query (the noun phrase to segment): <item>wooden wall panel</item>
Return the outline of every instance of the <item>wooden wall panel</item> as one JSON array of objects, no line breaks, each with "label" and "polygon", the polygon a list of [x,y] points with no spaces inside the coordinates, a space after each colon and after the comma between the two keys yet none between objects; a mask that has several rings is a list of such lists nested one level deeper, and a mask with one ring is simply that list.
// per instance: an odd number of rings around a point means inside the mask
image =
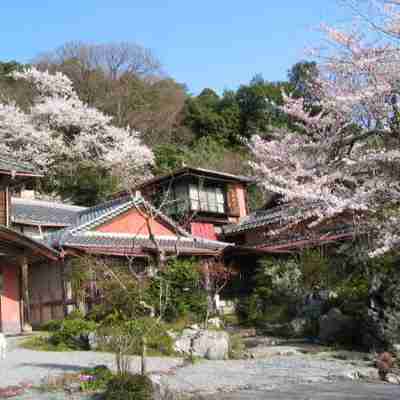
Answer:
[{"label": "wooden wall panel", "polygon": [[1,188],[0,191],[0,225],[8,226],[7,225],[7,208],[9,203],[7,198],[7,194],[8,192],[6,188]]}]

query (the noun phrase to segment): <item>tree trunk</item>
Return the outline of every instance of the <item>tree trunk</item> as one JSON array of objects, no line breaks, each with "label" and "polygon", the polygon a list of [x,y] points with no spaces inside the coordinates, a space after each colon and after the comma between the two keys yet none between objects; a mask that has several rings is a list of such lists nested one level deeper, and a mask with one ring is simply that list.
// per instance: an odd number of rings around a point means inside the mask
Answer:
[{"label": "tree trunk", "polygon": [[215,312],[215,303],[214,292],[212,287],[212,283],[210,277],[209,269],[209,265],[207,261],[205,261],[205,267],[203,271],[204,273],[204,288],[206,292],[207,296],[207,315],[206,326],[207,324],[208,318],[209,316],[214,314]]},{"label": "tree trunk", "polygon": [[142,339],[142,343],[141,362],[141,375],[146,375],[147,371],[147,362],[146,358],[147,350],[147,340],[145,336],[143,336]]}]

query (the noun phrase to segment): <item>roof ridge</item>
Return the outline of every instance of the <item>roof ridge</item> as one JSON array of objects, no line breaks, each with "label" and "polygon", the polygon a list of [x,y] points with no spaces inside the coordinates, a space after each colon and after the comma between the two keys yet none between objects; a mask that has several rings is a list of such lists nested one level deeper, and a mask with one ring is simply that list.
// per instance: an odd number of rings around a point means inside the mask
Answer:
[{"label": "roof ridge", "polygon": [[[117,216],[126,209],[129,209],[129,206],[135,204],[136,199],[131,199],[126,202],[121,204],[117,208],[112,208],[108,211],[106,211],[102,214],[93,217],[93,219],[90,219],[86,222],[79,224],[73,225],[75,226],[70,227],[70,233],[72,234],[100,224],[109,217]],[[112,206],[112,203],[119,203],[116,201],[110,201],[100,206],[92,208],[84,211],[90,211],[94,212],[102,210],[107,210],[107,208]],[[131,196],[125,196],[126,199]],[[119,199],[121,202],[122,198]]]}]

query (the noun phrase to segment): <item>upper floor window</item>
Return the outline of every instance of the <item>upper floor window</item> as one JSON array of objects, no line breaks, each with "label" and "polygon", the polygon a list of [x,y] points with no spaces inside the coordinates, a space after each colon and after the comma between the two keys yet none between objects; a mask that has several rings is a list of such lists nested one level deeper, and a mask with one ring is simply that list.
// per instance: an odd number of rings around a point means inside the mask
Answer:
[{"label": "upper floor window", "polygon": [[190,206],[191,210],[196,211],[200,211],[216,213],[225,213],[226,211],[225,197],[224,192],[222,188],[217,186],[201,186],[190,184],[189,187],[189,192]]}]

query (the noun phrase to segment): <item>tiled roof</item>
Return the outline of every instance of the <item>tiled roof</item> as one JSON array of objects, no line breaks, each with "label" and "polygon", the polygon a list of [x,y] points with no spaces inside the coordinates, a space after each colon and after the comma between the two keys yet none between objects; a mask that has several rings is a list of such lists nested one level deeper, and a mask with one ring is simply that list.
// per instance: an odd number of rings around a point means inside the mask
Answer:
[{"label": "tiled roof", "polygon": [[84,211],[87,208],[67,204],[45,201],[13,197],[12,200],[11,216],[13,223],[29,225],[54,226],[65,227],[75,224],[80,212]]},{"label": "tiled roof", "polygon": [[71,232],[76,233],[80,231],[86,231],[102,224],[132,208],[137,207],[143,207],[153,213],[153,215],[161,219],[175,230],[184,236],[189,236],[189,233],[177,225],[174,221],[157,210],[148,202],[141,197],[135,198],[130,195],[126,195],[93,207],[88,208],[78,214],[78,217],[73,227],[71,227]]},{"label": "tiled roof", "polygon": [[155,215],[175,230],[176,234],[169,236],[161,236],[156,238],[158,244],[165,250],[170,250],[178,248],[186,251],[189,249],[201,249],[213,251],[223,248],[229,244],[221,242],[202,239],[193,237],[187,232],[175,224],[172,220],[153,208],[148,202],[141,198],[132,198],[132,196],[124,196],[117,199],[84,210],[78,213],[77,219],[74,225],[48,236],[48,242],[55,247],[98,248],[113,250],[116,252],[126,252],[135,248],[155,248],[154,242],[150,240],[148,236],[117,233],[104,233],[92,230],[96,227],[135,207],[140,207],[150,211]]},{"label": "tiled roof", "polygon": [[0,240],[4,249],[11,248],[16,248],[21,255],[23,253],[29,257],[36,258],[48,258],[54,260],[58,259],[59,253],[47,243],[45,243],[42,241],[36,240],[7,227],[0,225]]},{"label": "tiled roof", "polygon": [[301,217],[305,212],[310,213],[314,209],[321,205],[319,202],[310,202],[309,204],[300,206],[301,207],[291,204],[286,204],[272,208],[268,210],[262,210],[256,211],[243,218],[238,224],[227,225],[222,228],[225,235],[232,235],[265,226],[275,224],[281,224]]},{"label": "tiled roof", "polygon": [[241,175],[236,175],[228,173],[217,171],[202,168],[186,167],[182,168],[165,175],[155,177],[146,181],[141,184],[138,188],[144,188],[150,185],[171,179],[172,178],[177,178],[178,176],[189,175],[194,175],[209,176],[210,178],[221,179],[240,182],[247,184],[254,183],[256,179]]},{"label": "tiled roof", "polygon": [[30,175],[39,175],[35,169],[34,166],[29,163],[19,161],[8,155],[0,154],[0,170],[4,171],[8,171],[12,172],[25,174]]},{"label": "tiled roof", "polygon": [[[137,248],[156,249],[155,243],[146,236],[140,235],[130,235],[106,234],[99,232],[85,232],[87,233],[70,234],[63,237],[61,245],[67,247],[100,249],[123,253],[127,253],[132,250]],[[191,237],[167,236],[155,237],[158,245],[165,251],[190,252],[190,251],[203,250],[216,251],[221,250],[230,244],[221,242]]]}]

